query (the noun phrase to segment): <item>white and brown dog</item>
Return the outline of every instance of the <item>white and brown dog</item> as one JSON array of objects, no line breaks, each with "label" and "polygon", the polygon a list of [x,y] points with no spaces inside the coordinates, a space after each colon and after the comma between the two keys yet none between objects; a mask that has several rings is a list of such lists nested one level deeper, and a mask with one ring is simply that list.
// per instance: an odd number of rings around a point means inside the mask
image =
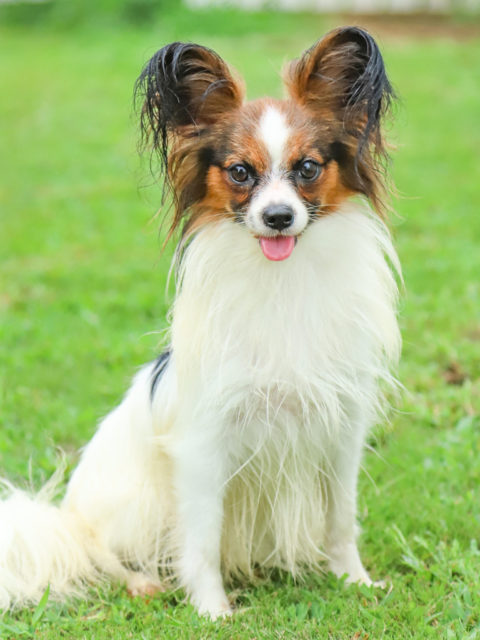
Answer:
[{"label": "white and brown dog", "polygon": [[[394,382],[391,370],[401,346],[396,315],[398,261],[383,219],[385,150],[380,124],[393,95],[379,50],[369,33],[350,26],[331,32],[286,68],[287,99],[244,101],[242,84],[214,51],[195,44],[173,43],[161,49],[147,64],[136,85],[142,100],[142,128],[147,145],[158,152],[174,202],[171,233],[180,232],[177,293],[173,308],[169,345],[159,358],[140,370],[122,403],[102,421],[72,476],[60,507],[50,504],[44,492],[32,497],[11,487],[0,505],[0,606],[25,605],[38,599],[48,583],[55,598],[77,593],[91,581],[107,576],[126,582],[132,593],[152,592],[167,574],[184,588],[199,612],[214,617],[231,612],[223,581],[233,575],[251,577],[254,568],[280,567],[296,574],[326,567],[351,581],[372,583],[359,557],[356,541],[356,485],[365,437],[384,407],[382,388]],[[376,213],[351,197],[357,194],[370,201]]]}]

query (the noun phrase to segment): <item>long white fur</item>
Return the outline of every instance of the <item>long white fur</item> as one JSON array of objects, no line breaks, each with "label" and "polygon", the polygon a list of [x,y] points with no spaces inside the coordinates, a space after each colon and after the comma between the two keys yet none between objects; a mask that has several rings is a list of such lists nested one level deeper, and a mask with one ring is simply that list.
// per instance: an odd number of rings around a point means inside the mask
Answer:
[{"label": "long white fur", "polygon": [[[208,224],[190,241],[183,259],[171,330],[171,357],[150,401],[152,364],[140,370],[121,405],[105,418],[84,452],[59,508],[15,491],[0,505],[0,607],[35,602],[49,582],[54,597],[65,597],[85,582],[107,575],[127,582],[134,591],[157,583],[159,565],[177,577],[200,612],[216,616],[230,611],[220,575],[252,574],[254,565],[281,566],[298,575],[327,559],[332,570],[353,580],[371,582],[359,558],[355,540],[356,483],[365,434],[383,410],[381,385],[394,383],[390,370],[398,357],[400,341],[396,318],[397,286],[391,269],[400,270],[386,227],[363,208],[351,205],[308,226],[288,260],[272,263],[263,256],[256,239],[240,225],[227,221]],[[132,564],[143,573],[133,573]]]}]

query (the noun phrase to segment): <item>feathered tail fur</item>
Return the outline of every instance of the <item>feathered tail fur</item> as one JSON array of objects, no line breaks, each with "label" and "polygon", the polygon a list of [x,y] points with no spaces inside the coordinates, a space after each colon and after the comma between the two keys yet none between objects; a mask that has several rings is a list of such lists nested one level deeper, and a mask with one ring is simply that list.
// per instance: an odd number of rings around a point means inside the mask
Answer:
[{"label": "feathered tail fur", "polygon": [[51,503],[62,477],[60,469],[37,495],[31,495],[4,482],[5,499],[0,502],[0,609],[23,606],[37,602],[41,597],[47,585],[50,585],[50,594],[54,598],[78,595],[86,582],[98,578],[98,572],[92,561],[92,540],[88,531],[74,514]]}]

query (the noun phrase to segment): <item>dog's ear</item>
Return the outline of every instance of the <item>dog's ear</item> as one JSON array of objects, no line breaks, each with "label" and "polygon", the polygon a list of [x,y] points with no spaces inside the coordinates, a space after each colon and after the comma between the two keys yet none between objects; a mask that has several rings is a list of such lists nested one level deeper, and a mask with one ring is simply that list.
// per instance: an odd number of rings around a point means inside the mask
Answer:
[{"label": "dog's ear", "polygon": [[200,133],[206,127],[216,122],[224,115],[241,106],[244,94],[242,83],[234,76],[225,63],[214,51],[196,44],[175,42],[164,47],[157,52],[146,65],[136,83],[135,96],[142,99],[141,127],[144,138],[153,142],[153,146],[166,160],[168,135],[173,133],[189,135]]},{"label": "dog's ear", "polygon": [[332,150],[340,161],[344,184],[353,191],[362,193],[368,197],[379,214],[383,216],[386,208],[385,197],[388,192],[386,166],[389,158],[383,140],[381,125],[394,97],[393,89],[387,77],[382,57],[376,42],[366,31],[356,27],[345,27],[332,31],[303,54],[299,60],[294,60],[286,69],[285,82],[292,98],[310,112],[313,118],[322,123],[332,132],[333,141]]},{"label": "dog's ear", "polygon": [[387,77],[382,57],[376,42],[368,32],[356,27],[345,27],[332,31],[303,54],[301,58],[290,63],[286,71],[285,81],[291,96],[299,103],[326,120],[340,120],[347,131],[359,140],[360,153],[365,144],[372,142],[381,150],[380,121],[390,103],[393,96],[393,90]]}]

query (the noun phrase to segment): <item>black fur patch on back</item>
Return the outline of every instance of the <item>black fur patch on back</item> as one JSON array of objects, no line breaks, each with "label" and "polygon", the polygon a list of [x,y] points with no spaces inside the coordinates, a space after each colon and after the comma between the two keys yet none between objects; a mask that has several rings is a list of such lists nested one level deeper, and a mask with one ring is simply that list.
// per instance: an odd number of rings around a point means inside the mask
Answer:
[{"label": "black fur patch on back", "polygon": [[151,383],[150,396],[152,402],[153,400],[157,386],[167,366],[171,356],[171,352],[170,348],[166,348],[158,357],[155,362],[154,367],[152,372]]}]

